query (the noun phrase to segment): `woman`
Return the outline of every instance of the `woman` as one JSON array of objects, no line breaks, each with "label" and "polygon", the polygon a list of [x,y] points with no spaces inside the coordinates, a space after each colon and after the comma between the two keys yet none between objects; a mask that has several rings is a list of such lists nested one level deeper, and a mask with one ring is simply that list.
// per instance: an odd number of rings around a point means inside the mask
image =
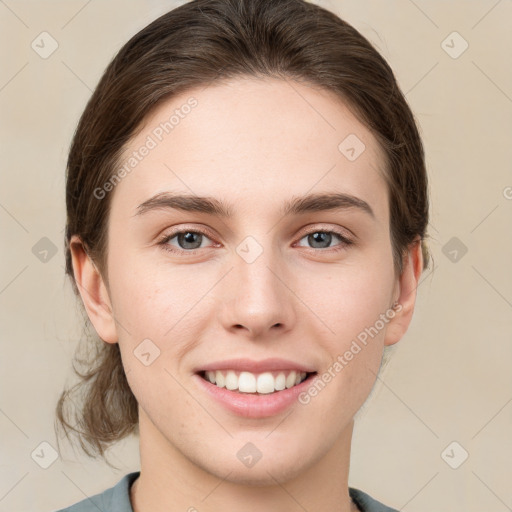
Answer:
[{"label": "woman", "polygon": [[211,511],[295,510],[394,511],[359,489],[347,487],[354,417],[371,393],[386,351],[402,338],[412,318],[418,281],[429,260],[425,242],[428,219],[428,194],[423,148],[414,119],[387,63],[355,29],[330,12],[300,0],[194,0],[163,15],[133,37],[108,66],[82,116],[69,153],[67,176],[66,270],[99,338],[98,350],[81,384],[89,387],[74,422],[65,411],[69,391],[63,393],[56,409],[61,425],[76,432],[86,453],[103,455],[108,446],[134,432],[140,436],[141,470],[125,476],[116,486],[66,509],[73,512],[94,510],[136,512],[168,510]]}]

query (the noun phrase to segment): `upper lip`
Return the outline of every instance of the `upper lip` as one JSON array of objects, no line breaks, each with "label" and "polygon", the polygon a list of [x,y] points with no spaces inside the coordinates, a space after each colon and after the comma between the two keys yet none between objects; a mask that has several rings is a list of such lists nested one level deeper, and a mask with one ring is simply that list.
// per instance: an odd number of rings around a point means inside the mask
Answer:
[{"label": "upper lip", "polygon": [[203,371],[228,370],[247,371],[253,373],[262,373],[268,371],[289,370],[293,370],[310,373],[315,372],[315,369],[310,366],[299,363],[289,360],[278,358],[271,358],[258,361],[245,358],[238,358],[213,362],[196,368],[195,373]]}]

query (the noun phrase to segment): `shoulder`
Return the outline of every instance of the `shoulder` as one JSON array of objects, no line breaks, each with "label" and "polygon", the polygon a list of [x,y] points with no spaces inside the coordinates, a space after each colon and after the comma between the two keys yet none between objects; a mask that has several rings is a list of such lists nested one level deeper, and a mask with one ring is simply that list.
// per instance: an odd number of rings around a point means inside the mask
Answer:
[{"label": "shoulder", "polygon": [[395,509],[391,508],[376,500],[366,493],[356,488],[349,487],[349,494],[352,499],[357,505],[361,512],[399,512]]},{"label": "shoulder", "polygon": [[67,507],[55,512],[98,512],[99,509],[102,512],[133,512],[130,500],[129,490],[131,485],[139,475],[140,471],[127,474],[114,486],[104,491]]}]

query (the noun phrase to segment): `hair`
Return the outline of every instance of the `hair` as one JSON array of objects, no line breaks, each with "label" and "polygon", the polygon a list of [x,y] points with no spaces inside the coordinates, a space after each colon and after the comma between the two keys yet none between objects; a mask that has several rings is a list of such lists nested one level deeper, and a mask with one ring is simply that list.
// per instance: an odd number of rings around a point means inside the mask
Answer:
[{"label": "hair", "polygon": [[[170,11],[149,24],[126,43],[108,65],[86,106],[75,131],[68,156],[66,176],[66,193],[65,270],[78,297],[79,293],[74,277],[70,248],[70,238],[76,234],[108,286],[107,259],[107,230],[112,193],[99,200],[94,191],[112,179],[128,143],[142,128],[143,122],[156,107],[169,98],[198,86],[238,77],[289,79],[331,91],[346,104],[377,139],[385,154],[385,178],[388,190],[391,240],[395,273],[402,273],[404,256],[413,243],[421,243],[424,264],[423,270],[428,267],[429,253],[425,240],[429,209],[427,179],[422,142],[412,113],[389,65],[365,37],[335,14],[319,6],[299,0],[195,0]],[[56,425],[78,434],[83,451],[91,458],[98,454],[105,459],[105,449],[132,433],[138,433],[138,405],[125,376],[118,344],[105,343],[93,332],[88,339],[95,348],[88,360],[74,359],[86,367],[84,374],[73,367],[80,380],[72,388],[61,393],[56,409]],[[75,425],[70,425],[65,407],[76,387],[83,392],[83,399],[74,412]],[[92,330],[81,303],[87,330]]]}]

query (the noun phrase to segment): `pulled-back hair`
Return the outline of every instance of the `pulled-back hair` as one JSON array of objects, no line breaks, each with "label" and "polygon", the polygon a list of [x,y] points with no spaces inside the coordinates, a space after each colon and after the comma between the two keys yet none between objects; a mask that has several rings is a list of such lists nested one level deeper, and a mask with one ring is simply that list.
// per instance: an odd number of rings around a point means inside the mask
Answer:
[{"label": "pulled-back hair", "polygon": [[[110,180],[120,165],[121,157],[130,139],[136,135],[151,112],[165,100],[195,87],[234,77],[267,77],[289,79],[323,88],[336,94],[374,135],[384,151],[390,213],[390,232],[395,273],[402,273],[402,257],[418,237],[421,241],[425,270],[428,266],[429,254],[425,241],[429,206],[423,146],[413,115],[390,67],[378,52],[357,30],[334,14],[316,5],[299,0],[193,0],[161,16],[131,38],[110,62],[86,106],[73,137],[67,164],[66,202],[67,214],[65,241],[66,272],[78,297],[79,293],[74,277],[70,248],[71,236],[77,235],[107,283],[107,230],[112,192],[99,199],[95,191]],[[86,368],[83,373],[74,368],[81,381],[62,393],[56,407],[57,425],[78,434],[82,448],[88,456],[103,455],[107,447],[132,433],[138,433],[138,405],[125,376],[118,344],[104,343],[93,331],[85,313],[89,359],[74,359]],[[74,404],[70,393],[77,389],[83,392],[79,404],[70,413],[65,406]]]}]

